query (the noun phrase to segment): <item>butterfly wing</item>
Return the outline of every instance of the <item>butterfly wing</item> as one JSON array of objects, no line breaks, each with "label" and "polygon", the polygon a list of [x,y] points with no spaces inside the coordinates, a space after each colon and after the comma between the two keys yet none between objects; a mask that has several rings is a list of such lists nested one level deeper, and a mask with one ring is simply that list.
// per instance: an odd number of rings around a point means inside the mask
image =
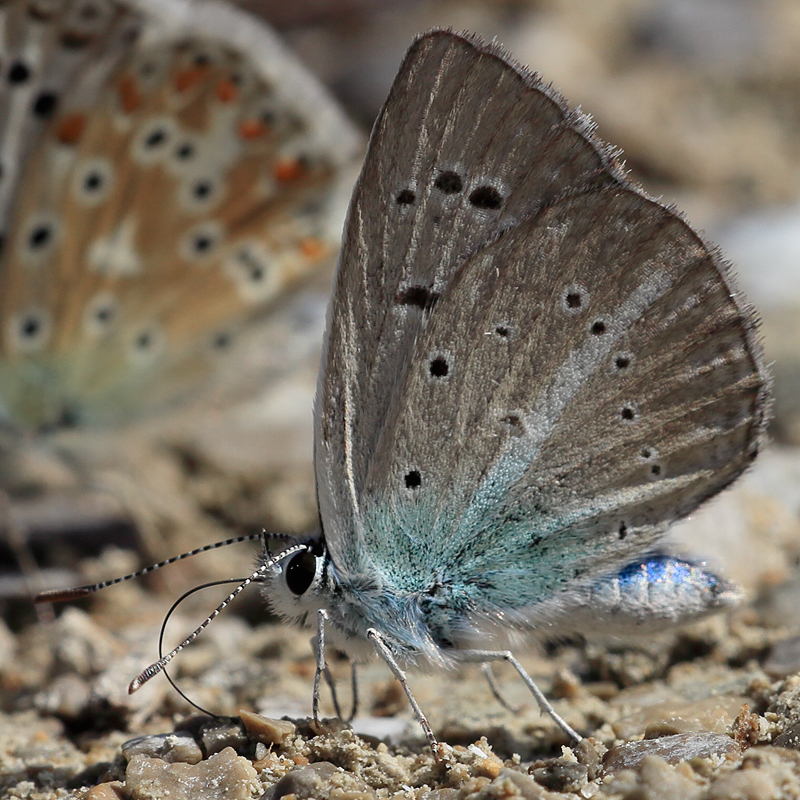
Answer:
[{"label": "butterfly wing", "polygon": [[[452,594],[441,605],[455,609],[527,609],[647,548],[672,520],[687,513],[736,477],[754,457],[762,437],[768,384],[754,330],[756,320],[731,287],[723,262],[675,213],[646,198],[609,169],[538,195],[528,183],[507,182],[499,209],[476,208],[470,201],[475,177],[484,186],[514,173],[523,152],[541,175],[560,173],[564,156],[553,124],[547,125],[543,152],[537,113],[495,115],[496,133],[475,128],[476,112],[459,122],[452,140],[469,144],[455,165],[432,143],[427,124],[404,107],[414,95],[434,107],[444,93],[457,110],[449,83],[476,80],[486,105],[498,95],[516,111],[524,101],[504,96],[509,84],[538,101],[545,91],[511,63],[452,34],[437,33],[422,39],[405,64],[376,130],[351,215],[337,283],[324,387],[330,413],[318,423],[318,476],[324,501],[349,514],[354,534],[344,534],[321,505],[333,559],[351,573],[377,572],[408,592]],[[371,170],[380,166],[386,118],[409,116],[417,136],[389,165],[414,183],[418,205],[408,231],[393,232],[397,185],[379,183]],[[421,307],[403,301],[408,272],[429,263],[430,275],[413,280],[437,295]],[[602,150],[563,115],[569,149],[585,162]],[[483,221],[512,207],[521,210],[478,237],[471,216]],[[466,249],[435,234],[449,218],[451,234],[467,229],[474,238]],[[436,183],[444,168],[459,173],[463,189],[447,194]],[[319,472],[334,457],[347,467],[341,488]],[[429,42],[443,49],[440,70],[416,61]],[[428,86],[411,90],[406,81],[427,74]],[[508,119],[520,145],[511,146],[504,131]],[[369,270],[381,267],[384,280],[366,281]],[[452,46],[465,63],[447,60]],[[528,206],[515,192],[535,193]],[[379,406],[364,410],[365,397]],[[376,220],[378,206],[389,221]]]},{"label": "butterfly wing", "polygon": [[[470,39],[439,30],[420,37],[409,50],[374,129],[367,157],[351,203],[336,281],[318,398],[315,459],[320,509],[328,531],[328,543],[343,565],[342,530],[359,534],[360,500],[372,455],[387,417],[388,408],[403,379],[414,343],[463,260],[494,237],[567,192],[615,184],[620,178],[611,152],[592,139],[588,121],[567,109],[555,92],[531,75],[515,67],[497,48],[478,46]],[[333,478],[345,474],[344,483]]]},{"label": "butterfly wing", "polygon": [[[330,199],[342,170],[357,150],[358,136],[265,27],[215,2],[188,6],[166,3],[157,19],[143,11],[139,40],[123,43],[98,35],[96,47],[112,54],[79,70],[58,100],[58,110],[30,152],[16,198],[0,280],[0,320],[3,332],[2,395],[12,417],[35,425],[70,417],[89,422],[117,422],[194,393],[217,368],[239,332],[335,252]],[[48,65],[36,80],[47,83]],[[60,60],[44,47],[54,66]]]}]

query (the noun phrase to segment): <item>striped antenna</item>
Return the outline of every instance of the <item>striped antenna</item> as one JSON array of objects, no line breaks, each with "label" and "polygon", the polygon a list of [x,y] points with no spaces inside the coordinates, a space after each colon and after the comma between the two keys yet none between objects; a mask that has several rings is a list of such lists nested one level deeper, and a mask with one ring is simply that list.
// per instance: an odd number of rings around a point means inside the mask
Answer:
[{"label": "striped antenna", "polygon": [[259,539],[266,541],[273,539],[286,539],[295,538],[286,534],[270,533],[263,531],[260,533],[243,535],[207,545],[162,561],[126,575],[98,583],[66,589],[59,589],[42,592],[35,596],[34,603],[48,603],[68,601],[83,597],[105,588],[131,579],[140,577],[156,570],[184,559],[228,545]]}]

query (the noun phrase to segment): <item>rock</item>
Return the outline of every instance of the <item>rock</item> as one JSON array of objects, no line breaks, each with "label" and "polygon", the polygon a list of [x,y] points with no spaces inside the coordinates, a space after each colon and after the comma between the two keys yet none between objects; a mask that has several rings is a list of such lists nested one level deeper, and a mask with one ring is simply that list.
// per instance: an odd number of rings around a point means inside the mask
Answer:
[{"label": "rock", "polygon": [[635,769],[647,756],[657,756],[669,764],[675,764],[693,758],[715,756],[721,757],[730,754],[737,754],[741,752],[739,746],[728,736],[720,734],[698,732],[661,737],[662,738],[630,742],[612,747],[606,754],[603,760],[605,774],[626,769]]},{"label": "rock", "polygon": [[139,755],[133,756],[128,764],[125,787],[132,800],[163,800],[168,797],[172,800],[250,800],[261,785],[255,770],[246,758],[238,756],[231,747],[222,751],[195,765],[184,763],[167,763],[160,759]]}]

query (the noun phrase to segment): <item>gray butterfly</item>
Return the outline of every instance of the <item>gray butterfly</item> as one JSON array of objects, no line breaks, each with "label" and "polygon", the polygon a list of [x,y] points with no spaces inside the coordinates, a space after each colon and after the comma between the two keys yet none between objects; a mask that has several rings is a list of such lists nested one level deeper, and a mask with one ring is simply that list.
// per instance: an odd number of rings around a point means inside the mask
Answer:
[{"label": "gray butterfly", "polygon": [[[755,332],[757,318],[733,286],[724,261],[675,212],[650,199],[624,178],[611,150],[595,138],[587,118],[568,110],[557,93],[493,46],[442,30],[422,35],[409,50],[372,133],[368,154],[353,196],[334,291],[317,403],[315,458],[321,532],[311,544],[314,560],[300,555],[269,583],[267,595],[280,613],[298,621],[321,609],[339,647],[366,640],[393,662],[451,666],[477,646],[507,641],[507,632],[570,631],[570,612],[607,596],[597,589],[654,545],[667,527],[733,481],[756,456],[763,437],[769,383]],[[713,603],[714,588],[695,570],[693,599]],[[292,577],[292,566],[305,558],[307,578]],[[477,661],[499,656],[479,651]]]},{"label": "gray butterfly", "polygon": [[[447,31],[431,31],[413,43],[374,129],[365,163],[352,200],[334,290],[317,400],[315,459],[321,531],[264,561],[250,580],[263,579],[268,600],[285,619],[317,627],[316,716],[319,678],[325,672],[324,635],[357,658],[378,652],[401,681],[436,753],[436,741],[408,687],[403,669],[413,662],[447,668],[462,661],[509,660],[568,736],[581,737],[559,718],[508,648],[510,641],[591,627],[608,630],[691,619],[729,603],[736,591],[700,567],[652,552],[667,527],[728,485],[753,461],[763,440],[769,389],[753,312],[734,288],[723,260],[677,213],[650,199],[624,177],[612,151],[594,137],[588,119],[567,109],[560,96],[494,46]],[[135,680],[135,689],[167,663],[179,647]]]}]

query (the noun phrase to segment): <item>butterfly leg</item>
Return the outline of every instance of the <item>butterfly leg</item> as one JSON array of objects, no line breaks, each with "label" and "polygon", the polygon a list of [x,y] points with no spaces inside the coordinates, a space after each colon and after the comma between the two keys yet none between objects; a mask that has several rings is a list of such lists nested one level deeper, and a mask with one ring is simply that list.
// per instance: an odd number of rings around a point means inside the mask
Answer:
[{"label": "butterfly leg", "polygon": [[490,662],[483,662],[481,665],[482,671],[486,679],[492,693],[495,698],[500,705],[509,711],[515,714],[520,713],[521,708],[512,706],[503,696],[501,692],[493,671]]},{"label": "butterfly leg", "polygon": [[485,663],[504,660],[512,665],[535,698],[541,710],[549,715],[560,729],[571,739],[576,743],[580,742],[583,737],[574,730],[556,711],[521,664],[510,651],[496,651],[466,650],[459,652],[459,658],[464,661]]},{"label": "butterfly leg", "polygon": [[335,681],[329,670],[326,667],[323,672],[325,679],[330,691],[335,713],[338,719],[344,720],[338,698]]},{"label": "butterfly leg", "polygon": [[375,628],[369,628],[366,635],[374,644],[377,652],[387,665],[395,677],[401,684],[417,719],[426,737],[435,759],[440,762],[442,756],[441,747],[433,733],[429,723],[410,689],[405,672],[401,669],[380,633]]},{"label": "butterfly leg", "polygon": [[312,704],[314,722],[319,725],[320,678],[323,674],[330,691],[332,700],[337,718],[349,723],[355,718],[359,703],[356,665],[354,661],[350,659],[351,671],[351,678],[352,700],[350,715],[345,719],[342,713],[337,693],[335,681],[328,668],[325,656],[325,622],[329,615],[323,610],[319,610],[318,615],[317,637],[315,642],[316,656],[316,665]]},{"label": "butterfly leg", "polygon": [[[325,655],[325,622],[328,616],[324,609],[318,610],[318,619],[316,643],[316,668],[313,686],[312,701],[312,714],[315,725],[319,726],[320,722],[319,710],[320,694],[320,679],[323,674],[327,674],[327,665]],[[337,715],[340,715],[337,699],[333,699]],[[329,685],[335,698],[335,690],[333,690],[332,682],[329,679]]]},{"label": "butterfly leg", "polygon": [[349,723],[353,721],[359,709],[359,702],[358,683],[356,662],[351,659],[350,661],[351,671],[351,699],[352,697],[351,711],[346,721]]}]

